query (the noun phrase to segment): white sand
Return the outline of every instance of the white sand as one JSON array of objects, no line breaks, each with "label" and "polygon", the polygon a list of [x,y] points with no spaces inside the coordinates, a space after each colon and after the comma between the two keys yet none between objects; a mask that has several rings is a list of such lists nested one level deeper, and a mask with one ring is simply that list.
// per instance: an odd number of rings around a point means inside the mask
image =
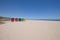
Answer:
[{"label": "white sand", "polygon": [[0,40],[60,40],[60,21],[36,21],[32,20],[28,20],[25,22],[6,22],[6,24],[4,24],[0,25]]}]

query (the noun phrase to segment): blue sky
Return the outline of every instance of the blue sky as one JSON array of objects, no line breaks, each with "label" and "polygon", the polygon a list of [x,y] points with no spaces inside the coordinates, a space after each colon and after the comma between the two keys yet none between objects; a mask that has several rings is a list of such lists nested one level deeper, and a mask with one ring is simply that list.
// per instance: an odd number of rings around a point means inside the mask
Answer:
[{"label": "blue sky", "polygon": [[60,19],[60,0],[0,0],[0,16],[11,17],[18,17],[16,18],[23,17],[29,19]]}]

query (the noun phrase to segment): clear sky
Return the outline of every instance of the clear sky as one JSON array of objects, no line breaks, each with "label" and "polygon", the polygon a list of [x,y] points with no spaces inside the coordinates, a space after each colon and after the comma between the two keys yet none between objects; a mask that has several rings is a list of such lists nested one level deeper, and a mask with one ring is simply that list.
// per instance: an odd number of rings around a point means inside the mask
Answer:
[{"label": "clear sky", "polygon": [[13,17],[18,17],[16,18],[21,17],[22,17],[30,19],[60,19],[60,0],[0,0],[0,16]]}]

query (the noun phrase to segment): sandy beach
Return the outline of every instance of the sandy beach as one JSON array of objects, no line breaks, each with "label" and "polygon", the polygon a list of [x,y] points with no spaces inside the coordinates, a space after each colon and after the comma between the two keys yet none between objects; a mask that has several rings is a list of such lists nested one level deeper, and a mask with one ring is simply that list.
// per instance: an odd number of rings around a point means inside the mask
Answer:
[{"label": "sandy beach", "polygon": [[0,40],[60,40],[60,21],[42,21],[32,20],[28,20],[25,22],[7,22],[4,24],[0,25]]}]

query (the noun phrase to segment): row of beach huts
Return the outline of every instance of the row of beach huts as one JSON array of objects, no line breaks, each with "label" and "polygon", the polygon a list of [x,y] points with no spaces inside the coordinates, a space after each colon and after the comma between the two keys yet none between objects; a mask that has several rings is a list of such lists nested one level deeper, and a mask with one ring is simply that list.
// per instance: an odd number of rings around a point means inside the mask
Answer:
[{"label": "row of beach huts", "polygon": [[17,22],[26,21],[26,19],[24,18],[15,18],[3,17],[0,16],[0,21],[6,21]]}]

